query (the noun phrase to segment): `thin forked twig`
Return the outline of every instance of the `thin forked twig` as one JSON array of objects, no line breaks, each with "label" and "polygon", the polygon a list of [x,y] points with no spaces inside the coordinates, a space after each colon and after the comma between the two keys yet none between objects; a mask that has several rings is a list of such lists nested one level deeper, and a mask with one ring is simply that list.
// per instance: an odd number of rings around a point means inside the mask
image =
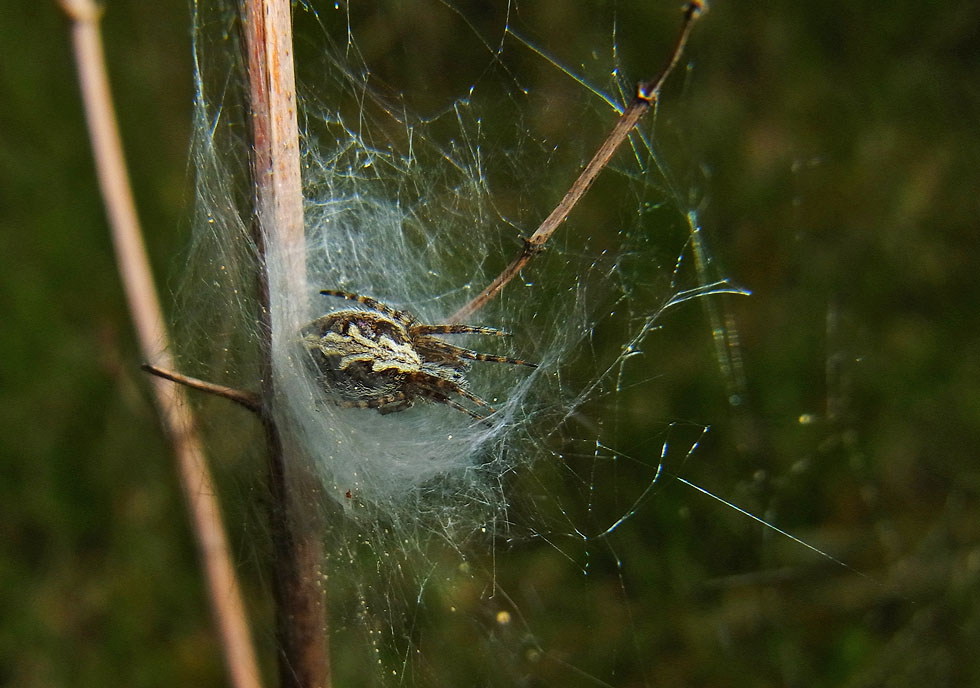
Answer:
[{"label": "thin forked twig", "polygon": [[657,104],[662,86],[679,61],[695,21],[707,8],[707,3],[702,0],[695,0],[685,5],[682,25],[667,62],[656,78],[638,84],[636,94],[597,151],[559,203],[525,243],[521,252],[482,292],[450,317],[449,322],[460,322],[479,310],[499,293],[524,267],[532,258],[543,250],[544,245],[569,215],[573,208],[587,192],[599,174],[608,164],[615,152],[644,115]]},{"label": "thin forked twig", "polygon": [[[71,21],[72,40],[99,183],[109,221],[118,265],[133,322],[144,357],[162,368],[173,368],[163,316],[154,286],[126,170],[106,73],[100,26],[101,9],[91,0],[61,0],[61,6]],[[181,483],[206,576],[210,602],[217,624],[231,683],[236,688],[260,688],[260,677],[239,587],[231,559],[213,483],[191,413],[180,387],[155,378],[153,386],[163,425],[172,442]]]}]

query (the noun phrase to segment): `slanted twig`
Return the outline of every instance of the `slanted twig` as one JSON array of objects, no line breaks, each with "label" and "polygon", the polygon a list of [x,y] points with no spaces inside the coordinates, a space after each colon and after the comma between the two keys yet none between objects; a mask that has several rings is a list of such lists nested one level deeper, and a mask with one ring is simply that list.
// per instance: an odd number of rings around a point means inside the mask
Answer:
[{"label": "slanted twig", "polygon": [[[107,77],[99,22],[102,10],[91,0],[61,0],[61,5],[71,21],[71,33],[89,132],[101,191],[108,217],[119,270],[132,319],[144,357],[158,368],[172,369],[174,364],[169,352],[169,339],[153,282],[127,174]],[[232,685],[236,688],[260,688],[260,676],[249,632],[239,586],[232,566],[213,481],[182,388],[155,377],[153,386],[163,425],[173,444],[181,485],[186,499],[205,572],[211,607],[215,617]]]},{"label": "slanted twig", "polygon": [[667,62],[656,78],[638,84],[635,96],[602,144],[559,203],[525,243],[521,252],[482,292],[451,316],[449,322],[460,322],[479,310],[499,293],[527,264],[532,258],[543,250],[545,244],[587,192],[601,171],[607,166],[615,152],[644,115],[657,104],[662,86],[680,59],[695,21],[707,8],[706,2],[696,0],[685,4],[683,23]]}]

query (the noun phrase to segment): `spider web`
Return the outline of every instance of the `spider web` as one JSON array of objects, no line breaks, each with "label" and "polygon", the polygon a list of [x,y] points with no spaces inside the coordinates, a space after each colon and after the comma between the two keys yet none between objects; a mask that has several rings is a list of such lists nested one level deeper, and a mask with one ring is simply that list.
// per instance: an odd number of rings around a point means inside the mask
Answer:
[{"label": "spider web", "polygon": [[[659,399],[665,362],[655,352],[668,322],[694,337],[707,366],[713,349],[722,368],[718,393],[737,399],[741,376],[718,294],[739,292],[715,271],[698,222],[699,174],[685,156],[682,126],[673,126],[668,104],[635,133],[544,252],[470,322],[511,332],[492,353],[535,361],[535,371],[477,361],[466,374],[471,389],[498,409],[489,428],[444,405],[422,403],[390,415],[320,403],[319,380],[302,364],[296,331],[277,331],[278,421],[297,460],[316,466],[328,524],[330,620],[336,681],[373,671],[363,684],[485,685],[552,684],[612,685],[651,682],[642,620],[635,613],[649,603],[645,583],[630,581],[651,558],[631,551],[662,509],[677,509],[677,501],[656,499],[667,475],[684,474],[708,428],[668,417]],[[430,323],[441,323],[494,278],[562,195],[611,126],[634,84],[658,69],[680,21],[673,4],[625,18],[617,9],[536,7],[508,4],[480,14],[437,1],[420,5],[304,5],[296,9],[296,49],[306,205],[307,322],[339,306],[317,295],[324,288],[370,296]],[[182,362],[190,372],[245,388],[257,388],[255,283],[262,266],[248,230],[246,127],[232,7],[197,7],[198,102],[195,153],[199,196],[190,266],[177,297]],[[563,638],[562,615],[578,624],[608,623],[601,633]],[[669,85],[664,101],[683,100],[684,72]],[[589,28],[570,41],[561,30],[563,18]],[[297,294],[272,294],[271,308],[289,308]],[[458,343],[487,351],[487,342],[463,336]]]}]

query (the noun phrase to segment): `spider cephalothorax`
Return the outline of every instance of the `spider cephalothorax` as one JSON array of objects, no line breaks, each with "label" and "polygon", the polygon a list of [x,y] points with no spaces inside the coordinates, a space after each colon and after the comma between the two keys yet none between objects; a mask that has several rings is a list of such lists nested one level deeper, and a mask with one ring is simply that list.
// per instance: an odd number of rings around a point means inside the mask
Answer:
[{"label": "spider cephalothorax", "polygon": [[[495,411],[487,402],[467,390],[463,373],[472,360],[507,363],[532,367],[537,365],[526,361],[472,351],[439,339],[435,335],[458,334],[504,335],[503,330],[458,324],[430,325],[420,323],[409,313],[395,309],[371,298],[337,290],[322,290],[321,294],[354,301],[366,307],[337,310],[316,319],[303,330],[303,341],[335,402],[342,406],[362,408],[375,408],[383,414],[404,410],[421,398],[446,404],[481,421]],[[487,413],[480,413],[461,404],[453,397],[461,397],[484,409]]]}]

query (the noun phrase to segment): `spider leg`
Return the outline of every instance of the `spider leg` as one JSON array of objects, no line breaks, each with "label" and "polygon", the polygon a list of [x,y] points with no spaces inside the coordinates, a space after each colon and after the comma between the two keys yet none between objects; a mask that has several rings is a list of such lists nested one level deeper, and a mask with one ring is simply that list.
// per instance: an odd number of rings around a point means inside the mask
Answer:
[{"label": "spider leg", "polygon": [[[429,371],[420,371],[414,375],[413,386],[419,395],[433,401],[443,403],[468,415],[490,426],[491,424],[486,420],[486,416],[495,413],[496,409],[479,397],[462,387],[458,382]],[[451,397],[451,393],[462,397],[487,410],[487,414],[482,415],[464,406]]]},{"label": "spider leg", "polygon": [[[487,425],[491,425],[487,420],[486,416],[483,416],[455,401],[446,395],[440,392],[431,391],[424,395],[433,400],[444,404],[464,413],[477,420]],[[491,413],[495,412],[494,409],[481,400],[476,402],[489,409]],[[463,396],[470,397],[464,394]]]},{"label": "spider leg", "polygon": [[392,394],[377,398],[362,400],[334,400],[333,403],[344,408],[375,408],[383,415],[404,410],[410,407],[412,403],[407,394],[403,392],[397,392]]},{"label": "spider leg", "polygon": [[[365,400],[338,400],[333,403],[345,408],[376,408],[380,414],[385,415],[404,410],[412,406],[412,401],[405,392],[398,392],[381,398]],[[464,413],[477,420],[489,425],[485,416],[479,414],[457,402],[441,391],[430,390],[425,392],[421,395],[431,400],[442,403]],[[461,389],[456,389],[459,394],[494,413],[495,409],[481,399]]]},{"label": "spider leg", "polygon": [[407,326],[409,326],[416,322],[415,318],[406,312],[395,309],[373,298],[339,290],[321,290],[319,294],[341,298],[363,304],[369,308],[385,315]]},{"label": "spider leg", "polygon": [[411,400],[407,398],[403,399],[403,400],[388,404],[378,404],[374,406],[382,416],[405,410],[411,407],[413,404]]},{"label": "spider leg", "polygon": [[537,368],[538,364],[524,360],[472,351],[465,349],[461,349],[458,353],[459,357],[474,360],[488,362],[506,363],[516,365],[520,365],[532,368]]},{"label": "spider leg", "polygon": [[479,397],[462,388],[459,388],[455,390],[457,394],[465,398],[486,409],[491,413],[496,413],[496,409]]},{"label": "spider leg", "polygon": [[417,324],[410,327],[410,331],[413,336],[420,336],[436,334],[475,334],[495,336],[509,336],[510,333],[496,328],[458,324],[431,325]]},{"label": "spider leg", "polygon": [[416,348],[422,353],[424,358],[430,358],[429,353],[450,359],[464,359],[489,362],[506,363],[516,365],[521,365],[537,369],[538,364],[519,359],[478,352],[444,342],[440,340],[427,338],[424,340],[416,343]]}]

